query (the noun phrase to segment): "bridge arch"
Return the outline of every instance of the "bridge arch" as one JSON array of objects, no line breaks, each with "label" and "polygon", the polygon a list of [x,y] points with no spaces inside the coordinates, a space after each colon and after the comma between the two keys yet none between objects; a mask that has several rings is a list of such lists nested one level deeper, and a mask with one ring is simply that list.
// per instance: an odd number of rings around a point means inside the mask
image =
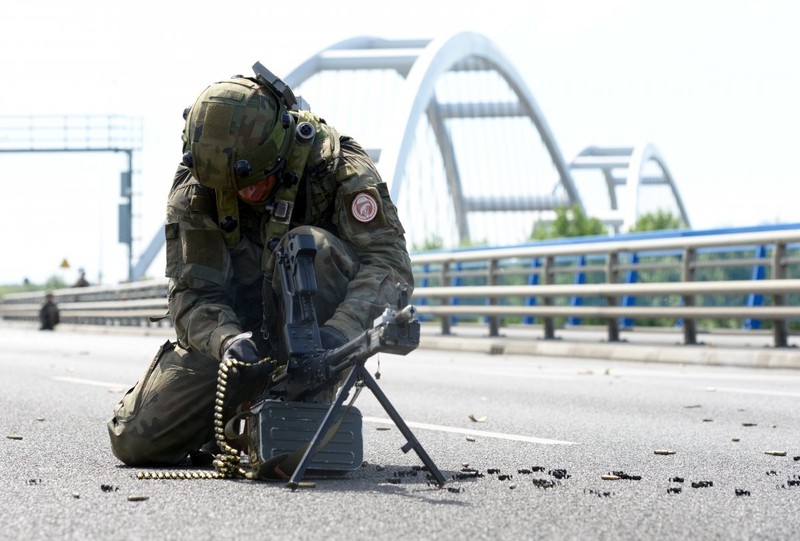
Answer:
[{"label": "bridge arch", "polygon": [[[594,214],[600,214],[606,223],[616,232],[628,229],[633,226],[642,214],[657,207],[669,211],[681,219],[686,227],[691,227],[691,222],[676,183],[663,157],[652,143],[642,143],[635,146],[623,147],[610,147],[590,146],[581,151],[570,163],[570,169],[574,172],[581,170],[592,170],[600,172],[604,181],[609,204],[608,212],[603,213],[602,209]],[[656,195],[657,202],[648,209],[643,198],[652,188],[666,188]],[[575,180],[581,180],[578,176],[574,175]]]},{"label": "bridge arch", "polygon": [[[468,218],[471,213],[485,213],[530,211],[537,212],[551,210],[563,204],[582,204],[581,198],[553,134],[539,106],[519,74],[502,53],[484,36],[469,31],[434,40],[388,40],[369,37],[353,38],[338,43],[318,53],[301,64],[285,78],[286,83],[302,94],[304,82],[323,71],[370,70],[393,70],[404,79],[384,126],[379,148],[369,149],[384,179],[389,183],[393,200],[398,201],[402,198],[408,172],[409,156],[414,146],[420,122],[424,120],[432,133],[441,161],[459,243],[473,242]],[[469,194],[465,189],[464,173],[457,155],[458,145],[448,124],[452,120],[525,118],[533,124],[555,172],[557,187],[553,188],[551,178],[547,194],[541,189],[529,189],[524,185],[517,187],[512,197],[495,197],[490,193]],[[437,85],[447,74],[492,72],[500,77],[509,91],[480,99],[463,95],[443,101],[437,94]]]}]

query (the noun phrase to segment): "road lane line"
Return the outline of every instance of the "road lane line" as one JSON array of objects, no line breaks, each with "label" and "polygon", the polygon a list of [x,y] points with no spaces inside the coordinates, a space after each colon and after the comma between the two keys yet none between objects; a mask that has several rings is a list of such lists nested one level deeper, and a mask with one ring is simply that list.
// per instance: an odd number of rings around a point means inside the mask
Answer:
[{"label": "road lane line", "polygon": [[576,372],[562,374],[552,373],[535,373],[527,371],[512,371],[500,370],[478,369],[464,370],[464,372],[479,376],[494,376],[513,379],[526,378],[531,379],[554,380],[564,381],[565,380],[574,380],[577,376],[584,377],[587,375],[603,375],[603,370],[599,371],[593,374]]},{"label": "road lane line", "polygon": [[[576,442],[541,438],[519,435],[478,430],[458,428],[424,423],[410,422],[405,422],[409,427],[442,432],[461,434],[471,436],[508,440],[549,445],[574,445],[578,443]],[[365,416],[362,421],[373,423],[394,425],[393,421],[387,418],[371,417]]]},{"label": "road lane line", "polygon": [[103,387],[128,389],[131,386],[117,383],[86,379],[66,376],[55,376],[51,379],[58,381],[87,385]]},{"label": "road lane line", "polygon": [[[425,423],[409,422],[405,422],[409,427],[435,431],[459,434],[471,436],[541,444],[550,445],[574,445],[578,442],[540,438],[528,436],[469,429],[465,429]],[[95,386],[115,388],[122,388],[126,386],[116,383],[108,382],[64,376],[52,377],[52,379],[64,382]],[[362,421],[373,423],[394,425],[393,421],[387,418],[371,417],[364,416]]]},{"label": "road lane line", "polygon": [[[715,392],[723,392],[741,394],[747,394],[771,396],[791,397],[800,398],[800,393],[796,392],[763,390],[756,390],[732,388],[726,388],[714,387]],[[710,388],[704,388],[704,390],[708,390]]]}]

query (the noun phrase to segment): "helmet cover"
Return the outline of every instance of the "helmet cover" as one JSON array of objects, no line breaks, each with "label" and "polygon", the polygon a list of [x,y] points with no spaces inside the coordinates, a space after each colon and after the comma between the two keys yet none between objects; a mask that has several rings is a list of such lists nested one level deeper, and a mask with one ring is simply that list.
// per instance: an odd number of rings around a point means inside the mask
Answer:
[{"label": "helmet cover", "polygon": [[287,149],[290,137],[281,120],[287,108],[269,89],[248,78],[241,77],[215,83],[206,88],[188,111],[183,135],[184,149],[191,151],[191,158],[186,164],[200,183],[213,189],[237,191],[261,181],[280,164],[280,159]]}]

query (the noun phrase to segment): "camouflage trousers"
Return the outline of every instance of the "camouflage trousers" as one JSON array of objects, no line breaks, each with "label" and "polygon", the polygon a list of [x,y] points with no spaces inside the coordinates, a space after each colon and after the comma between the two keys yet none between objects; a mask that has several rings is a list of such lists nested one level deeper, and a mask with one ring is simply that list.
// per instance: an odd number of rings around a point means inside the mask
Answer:
[{"label": "camouflage trousers", "polygon": [[[141,379],[124,396],[114,409],[114,414],[107,424],[112,450],[118,459],[130,466],[176,464],[214,438],[213,419],[219,362],[215,359],[183,347],[169,340],[159,350]],[[345,297],[348,284],[358,270],[359,263],[355,254],[335,236],[321,229],[303,226],[291,232],[313,234],[317,247],[314,269],[319,290],[315,296],[315,306],[320,324],[328,319]],[[229,387],[224,408],[230,411],[243,402],[255,399],[264,390],[265,382],[245,382]]]}]

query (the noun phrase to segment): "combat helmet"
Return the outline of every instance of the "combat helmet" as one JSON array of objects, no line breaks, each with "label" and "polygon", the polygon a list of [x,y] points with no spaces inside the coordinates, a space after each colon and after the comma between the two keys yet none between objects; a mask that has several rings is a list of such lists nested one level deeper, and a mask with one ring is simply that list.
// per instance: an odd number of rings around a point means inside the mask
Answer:
[{"label": "combat helmet", "polygon": [[184,143],[183,163],[192,170],[193,176],[202,184],[216,190],[237,191],[256,183],[271,175],[279,174],[290,151],[293,135],[300,139],[314,138],[314,126],[299,126],[289,110],[298,109],[301,104],[286,85],[260,64],[253,65],[256,77],[235,76],[208,86],[184,113],[186,120],[182,138]]},{"label": "combat helmet", "polygon": [[308,106],[301,97],[296,97],[287,85],[258,62],[253,65],[255,77],[235,76],[208,86],[184,113],[185,125],[183,133],[183,163],[199,183],[215,191],[218,220],[228,246],[235,246],[239,239],[237,197],[249,203],[260,205],[272,215],[267,230],[270,238],[277,235],[289,222],[298,187],[316,137],[320,132],[322,120],[308,110]]}]

